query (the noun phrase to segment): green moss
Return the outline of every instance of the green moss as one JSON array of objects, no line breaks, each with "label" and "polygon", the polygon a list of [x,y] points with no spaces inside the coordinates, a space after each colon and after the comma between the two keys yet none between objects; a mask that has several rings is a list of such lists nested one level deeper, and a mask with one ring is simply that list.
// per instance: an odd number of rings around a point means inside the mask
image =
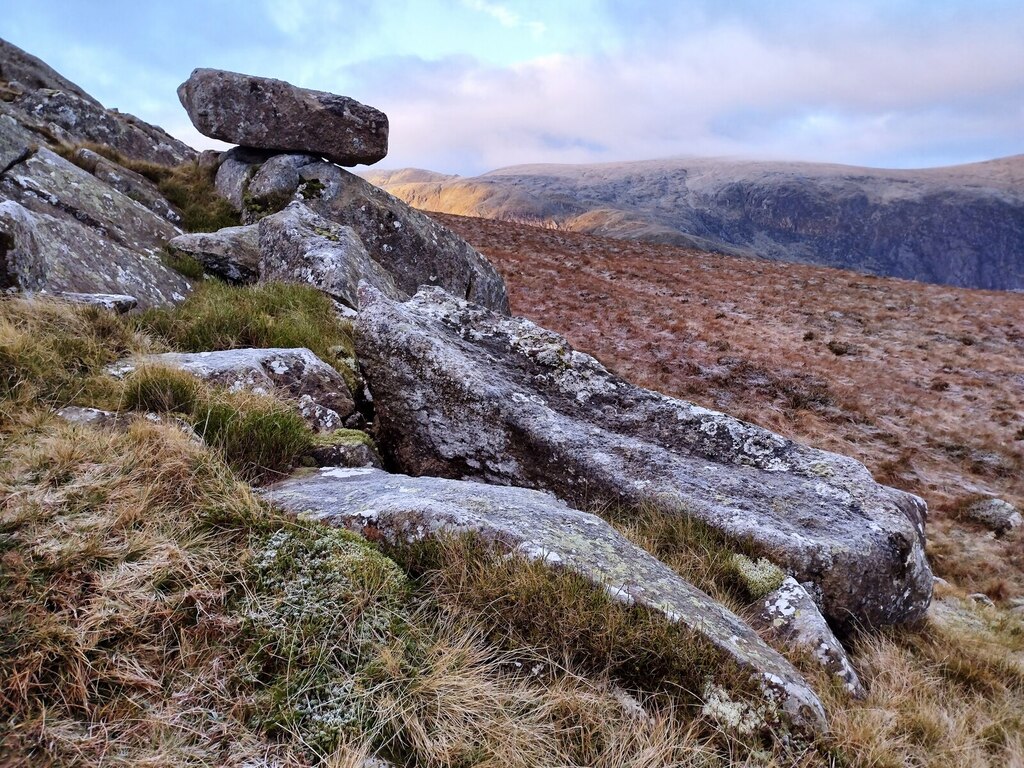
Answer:
[{"label": "green moss", "polygon": [[329,433],[320,434],[315,437],[315,444],[320,445],[336,445],[357,446],[364,445],[376,451],[376,446],[369,434],[362,430],[348,429],[339,429]]},{"label": "green moss", "polygon": [[761,599],[779,587],[785,579],[785,573],[777,566],[765,558],[760,558],[756,561],[744,555],[736,553],[732,555],[731,562],[732,573],[747,593],[752,601]]},{"label": "green moss", "polygon": [[308,200],[320,197],[326,188],[323,182],[319,179],[314,178],[306,181],[301,184],[298,191],[305,200]]},{"label": "green moss", "polygon": [[289,194],[281,193],[258,197],[246,192],[243,196],[243,207],[248,215],[247,220],[254,221],[279,211],[286,207],[293,197]]}]

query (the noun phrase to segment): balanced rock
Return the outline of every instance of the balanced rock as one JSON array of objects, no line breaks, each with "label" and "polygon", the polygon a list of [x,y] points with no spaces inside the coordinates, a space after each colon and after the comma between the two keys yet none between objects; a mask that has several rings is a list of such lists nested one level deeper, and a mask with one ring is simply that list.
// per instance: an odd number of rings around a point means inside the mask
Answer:
[{"label": "balanced rock", "polygon": [[281,393],[295,400],[302,416],[316,432],[330,432],[344,426],[344,420],[355,413],[355,405],[350,391],[342,376],[308,349],[248,348],[196,353],[169,353],[149,355],[122,361],[108,368],[108,373],[117,377],[124,377],[144,366],[165,366],[183,370],[203,380],[233,391],[245,390],[260,394]]},{"label": "balanced rock", "polygon": [[762,600],[758,611],[753,620],[754,626],[759,628],[776,643],[790,649],[804,651],[808,653],[827,670],[836,676],[849,693],[856,698],[864,698],[866,693],[842,645],[833,633],[819,611],[812,597],[803,586],[791,577],[787,577],[779,588],[773,591]]},{"label": "balanced rock", "polygon": [[765,644],[742,620],[642,549],[631,543],[600,518],[568,507],[549,494],[520,488],[488,486],[478,483],[425,477],[413,478],[374,470],[329,468],[310,476],[292,478],[269,487],[262,493],[267,500],[287,511],[393,543],[416,541],[441,534],[473,533],[502,549],[581,574],[617,600],[646,607],[698,633],[749,671],[769,699],[778,702],[781,712],[795,727],[812,732],[825,729],[824,711],[815,694],[788,661]]},{"label": "balanced rock", "polygon": [[323,156],[332,162],[347,166],[377,162],[387,155],[388,121],[385,114],[350,98],[325,92],[299,88],[283,81],[212,69],[199,68],[178,89],[178,97],[196,128],[205,135],[239,145],[283,152],[301,152]]},{"label": "balanced rock", "polygon": [[396,303],[368,288],[362,292],[356,328],[357,352],[375,404],[378,445],[401,469],[409,474],[479,479],[491,483],[548,489],[571,503],[609,502],[629,506],[650,505],[667,513],[693,516],[733,539],[754,542],[762,555],[802,581],[814,582],[822,591],[824,615],[840,626],[891,624],[921,617],[929,604],[933,580],[924,552],[925,504],[919,497],[878,485],[864,466],[853,459],[803,446],[755,425],[635,386],[605,370],[595,359],[572,349],[564,338],[523,319],[504,317],[433,288],[424,288],[406,303]]},{"label": "balanced rock", "polygon": [[[282,208],[290,201],[300,201],[325,219],[352,229],[362,243],[371,259],[388,271],[399,290],[411,296],[422,285],[436,285],[451,293],[505,314],[510,310],[504,281],[487,259],[449,229],[357,176],[322,160],[311,161],[307,155],[277,156],[269,159],[258,151],[236,149],[227,153],[217,173],[216,184],[218,192],[242,212],[244,221],[256,221]],[[257,186],[259,194],[252,194],[253,185]],[[290,196],[284,192],[293,184]]]}]

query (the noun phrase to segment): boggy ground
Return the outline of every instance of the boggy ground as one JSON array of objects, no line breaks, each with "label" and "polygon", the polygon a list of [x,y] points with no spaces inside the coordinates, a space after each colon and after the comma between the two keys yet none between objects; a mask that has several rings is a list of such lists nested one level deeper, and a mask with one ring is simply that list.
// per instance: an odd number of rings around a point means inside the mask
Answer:
[{"label": "boggy ground", "polygon": [[1024,596],[1024,535],[998,540],[977,525],[958,519],[958,507],[975,495],[990,494],[1024,506],[1024,294],[950,288],[818,267],[730,257],[674,247],[618,240],[490,220],[431,213],[491,258],[508,283],[513,312],[566,335],[577,348],[589,352],[632,382],[732,414],[825,449],[853,456],[864,462],[879,481],[922,495],[930,504],[929,553],[936,572],[967,592],[983,591],[998,601]]}]

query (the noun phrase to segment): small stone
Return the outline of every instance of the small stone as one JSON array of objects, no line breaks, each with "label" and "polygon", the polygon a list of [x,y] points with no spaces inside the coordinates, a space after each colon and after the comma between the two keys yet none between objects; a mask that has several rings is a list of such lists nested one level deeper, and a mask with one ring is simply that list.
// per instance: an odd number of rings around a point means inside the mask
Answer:
[{"label": "small stone", "polygon": [[977,604],[983,605],[987,607],[996,607],[994,601],[985,594],[983,593],[971,593],[967,598]]},{"label": "small stone", "polygon": [[1020,527],[1024,522],[1021,514],[1015,507],[1004,500],[993,497],[977,500],[965,506],[961,511],[962,516],[991,530],[999,537]]},{"label": "small stone", "polygon": [[119,314],[124,314],[138,306],[138,301],[134,296],[118,294],[82,293],[66,292],[60,292],[57,296],[73,303],[96,306],[113,311]]}]

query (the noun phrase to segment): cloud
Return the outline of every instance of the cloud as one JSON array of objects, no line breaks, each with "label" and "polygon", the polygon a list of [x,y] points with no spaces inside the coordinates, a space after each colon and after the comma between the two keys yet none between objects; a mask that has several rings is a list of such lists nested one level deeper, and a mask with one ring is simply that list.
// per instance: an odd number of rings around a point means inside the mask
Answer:
[{"label": "cloud", "polygon": [[536,36],[542,35],[546,30],[546,26],[543,22],[534,20],[524,21],[519,14],[511,10],[507,6],[482,0],[462,0],[463,5],[468,9],[482,13],[498,21],[501,26],[508,28],[515,28],[524,27]]}]

